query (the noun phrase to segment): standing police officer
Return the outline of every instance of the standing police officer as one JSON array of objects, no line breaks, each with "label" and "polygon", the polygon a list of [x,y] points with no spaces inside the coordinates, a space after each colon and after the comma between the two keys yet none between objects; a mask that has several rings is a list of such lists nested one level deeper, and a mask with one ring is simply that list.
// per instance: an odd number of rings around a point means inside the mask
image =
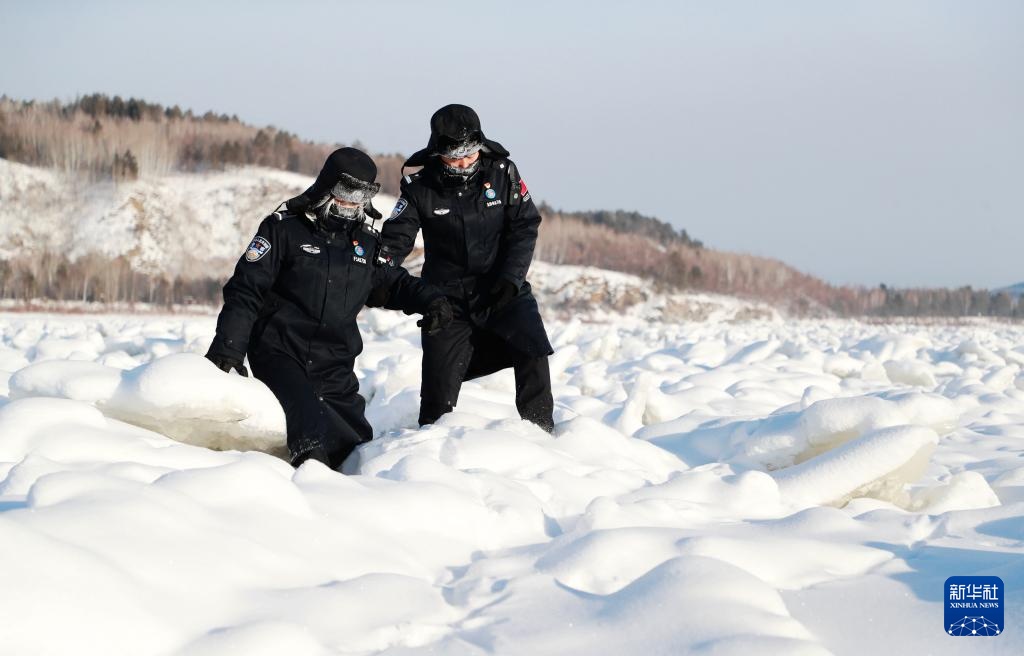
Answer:
[{"label": "standing police officer", "polygon": [[363,345],[355,319],[373,289],[382,306],[426,315],[420,323],[428,335],[451,320],[451,309],[440,291],[379,257],[379,235],[365,217],[381,218],[370,202],[381,186],[375,182],[377,170],[371,158],[355,148],[342,148],[331,154],[313,185],[302,195],[288,202],[287,208],[265,218],[223,290],[224,305],[218,319],[216,335],[206,357],[223,370],[248,375],[241,362],[247,353],[255,376],[272,390],[285,412],[292,465],[314,458],[335,470],[358,445],[373,438],[352,366]]},{"label": "standing police officer", "polygon": [[440,287],[452,305],[455,320],[435,334],[423,333],[423,347],[420,425],[432,423],[455,406],[462,382],[509,367],[515,369],[516,403],[520,416],[551,432],[553,406],[547,357],[553,352],[526,276],[533,254],[541,217],[507,150],[483,135],[477,113],[467,106],[452,104],[439,109],[431,118],[431,134],[427,147],[411,156],[404,166],[422,166],[422,171],[403,177],[400,200],[381,231],[385,249],[399,264],[410,254],[419,230],[423,231],[425,257],[422,278]]}]

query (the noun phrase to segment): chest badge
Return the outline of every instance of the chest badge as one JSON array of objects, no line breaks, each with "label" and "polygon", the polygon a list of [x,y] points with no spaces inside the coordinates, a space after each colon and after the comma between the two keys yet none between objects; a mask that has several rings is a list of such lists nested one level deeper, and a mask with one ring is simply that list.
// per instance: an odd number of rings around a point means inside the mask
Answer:
[{"label": "chest badge", "polygon": [[353,242],[354,252],[353,261],[363,264],[367,264],[367,261],[365,257],[365,250],[363,246],[359,244],[359,242],[354,240]]},{"label": "chest badge", "polygon": [[494,189],[488,188],[485,191],[485,197],[490,200],[492,200],[496,198],[496,192]]},{"label": "chest badge", "polygon": [[303,251],[310,254],[319,254],[321,251],[319,247],[311,244],[302,244],[299,248]]},{"label": "chest badge", "polygon": [[436,215],[442,216],[448,214],[451,210],[447,208],[440,208],[432,210],[434,211],[432,212]]}]

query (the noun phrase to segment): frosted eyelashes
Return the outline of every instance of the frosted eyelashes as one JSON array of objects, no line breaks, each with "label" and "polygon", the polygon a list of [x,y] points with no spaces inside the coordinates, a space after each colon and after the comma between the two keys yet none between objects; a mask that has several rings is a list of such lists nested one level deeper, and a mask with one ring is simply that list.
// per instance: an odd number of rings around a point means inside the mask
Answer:
[{"label": "frosted eyelashes", "polygon": [[484,144],[476,137],[461,141],[450,141],[439,146],[437,154],[448,159],[460,159],[471,155],[481,150]]},{"label": "frosted eyelashes", "polygon": [[344,201],[365,205],[380,191],[380,183],[367,182],[345,173],[341,173],[338,181],[331,190],[331,196]]}]

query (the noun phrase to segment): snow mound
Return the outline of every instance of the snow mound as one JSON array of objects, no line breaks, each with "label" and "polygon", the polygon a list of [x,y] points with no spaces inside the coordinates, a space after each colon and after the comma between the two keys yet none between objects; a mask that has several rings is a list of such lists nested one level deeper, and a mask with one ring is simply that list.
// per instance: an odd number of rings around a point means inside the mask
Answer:
[{"label": "snow mound", "polygon": [[[952,572],[986,571],[1002,577],[1008,588],[1023,586],[1024,394],[1020,388],[1024,330],[1014,325],[870,326],[852,322],[549,322],[556,429],[552,436],[515,416],[511,371],[466,383],[455,411],[430,427],[416,426],[420,352],[415,317],[372,310],[359,319],[366,347],[355,367],[376,435],[344,464],[346,476],[311,461],[297,470],[269,454],[284,429],[278,409],[260,383],[220,372],[200,357],[214,333],[214,317],[97,317],[14,315],[0,317],[0,367],[6,392],[0,400],[0,600],[0,642],[9,652],[156,655],[177,653],[440,654],[692,653],[699,654],[949,653],[949,638],[934,626],[941,608],[932,594]],[[1007,630],[999,648],[1022,652],[1021,637]],[[928,376],[892,380],[920,368]],[[897,372],[888,362],[916,363]]]},{"label": "snow mound", "polygon": [[220,450],[257,450],[282,455],[286,453],[283,411],[270,390],[258,380],[223,373],[204,357],[189,353],[180,353],[161,358],[127,371],[90,362],[46,361],[31,365],[17,372],[10,380],[10,398],[53,397],[84,401],[94,404],[107,416],[158,432],[179,441]]}]

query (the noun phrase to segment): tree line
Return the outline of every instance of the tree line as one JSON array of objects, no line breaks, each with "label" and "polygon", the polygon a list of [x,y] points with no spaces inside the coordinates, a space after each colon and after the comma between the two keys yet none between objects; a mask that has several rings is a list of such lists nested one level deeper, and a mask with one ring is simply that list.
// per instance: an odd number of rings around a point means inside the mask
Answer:
[{"label": "tree line", "polygon": [[[773,303],[795,316],[940,317],[982,316],[1024,319],[1024,300],[1004,291],[996,292],[968,287],[953,289],[899,289],[881,285],[877,287],[835,287],[775,260],[713,250],[679,240],[673,243],[660,242],[640,234],[619,231],[603,223],[588,222],[584,216],[560,214],[545,207],[536,252],[537,259],[553,263],[592,266],[639,275],[661,292],[688,291],[719,293]],[[217,305],[221,302],[221,290],[233,262],[220,262],[196,274],[179,276],[135,271],[125,257],[109,258],[94,253],[71,261],[64,254],[46,253],[0,261],[0,299],[12,299],[28,303],[38,299],[108,303],[147,303],[167,306],[192,304]],[[224,270],[221,275],[211,274],[211,269]]]},{"label": "tree line", "polygon": [[661,243],[682,244],[698,248],[703,246],[702,242],[691,238],[685,229],[676,227],[662,220],[644,215],[636,211],[618,210],[596,210],[567,212],[555,209],[545,203],[541,203],[539,209],[543,215],[574,219],[584,223],[607,227],[617,233],[634,234],[649,238]]},{"label": "tree line", "polygon": [[[17,101],[4,96],[0,97],[0,157],[25,164],[56,169],[89,182],[131,180],[141,176],[160,176],[175,172],[201,172],[243,165],[264,166],[315,176],[330,152],[341,145],[305,141],[290,132],[271,127],[258,128],[244,123],[237,117],[210,111],[200,114],[175,106],[167,107],[135,98],[90,94],[68,102]],[[386,193],[397,194],[402,158],[396,154],[373,155],[381,173],[380,178]]]},{"label": "tree line", "polygon": [[981,316],[1024,318],[1024,298],[1005,292],[971,288],[895,288],[882,284],[877,287],[834,286],[774,259],[705,248],[699,241],[686,238],[656,238],[630,224],[594,220],[586,213],[563,213],[542,205],[543,219],[536,252],[539,259],[553,263],[600,267],[637,275],[647,279],[661,291],[683,290],[724,294],[771,303],[796,316],[956,317]]}]

